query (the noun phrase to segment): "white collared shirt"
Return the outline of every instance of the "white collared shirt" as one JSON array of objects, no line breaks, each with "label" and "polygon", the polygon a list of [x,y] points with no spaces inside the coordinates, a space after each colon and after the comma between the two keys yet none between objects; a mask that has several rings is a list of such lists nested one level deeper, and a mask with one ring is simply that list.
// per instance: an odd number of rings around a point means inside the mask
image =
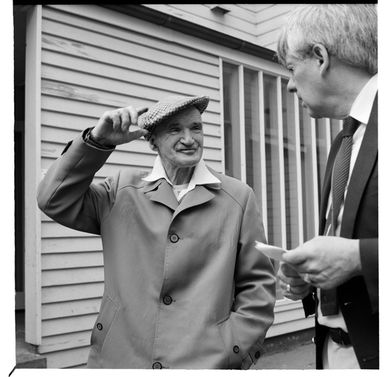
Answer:
[{"label": "white collared shirt", "polygon": [[179,201],[190,191],[191,191],[198,185],[215,184],[220,183],[220,180],[213,175],[208,169],[205,163],[202,158],[199,162],[195,167],[193,174],[185,189],[182,184],[182,190],[178,190],[180,185],[173,185],[167,176],[166,172],[163,166],[160,156],[158,155],[155,160],[153,168],[150,174],[142,179],[148,182],[154,182],[160,179],[164,178],[172,187],[178,201]]},{"label": "white collared shirt", "polygon": [[[361,145],[370,116],[375,98],[378,89],[377,84],[377,73],[367,82],[358,95],[352,105],[349,115],[357,120],[361,123],[353,136],[352,143],[352,150],[348,182],[345,189],[344,198],[345,199],[349,182]],[[318,322],[326,326],[334,328],[342,328],[346,333],[347,331],[346,324],[340,310],[337,315],[327,316],[323,316],[320,309],[320,305],[318,305]],[[337,220],[335,236],[340,236],[341,224],[344,208],[344,203],[343,201]],[[328,211],[326,211],[326,216],[330,210],[331,200],[331,196],[329,196]],[[320,290],[317,288],[318,297],[320,297]]]}]

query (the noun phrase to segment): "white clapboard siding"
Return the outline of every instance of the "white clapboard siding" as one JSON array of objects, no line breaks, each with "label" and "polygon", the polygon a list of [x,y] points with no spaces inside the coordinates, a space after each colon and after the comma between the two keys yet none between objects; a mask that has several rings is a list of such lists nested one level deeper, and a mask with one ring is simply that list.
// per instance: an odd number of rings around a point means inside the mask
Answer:
[{"label": "white clapboard siding", "polygon": [[96,319],[98,313],[78,316],[77,315],[74,321],[74,317],[64,317],[55,319],[43,320],[43,327],[42,325],[43,332],[43,336],[49,336],[61,334],[66,333],[70,333],[92,329]]},{"label": "white clapboard siding", "polygon": [[223,4],[223,7],[229,11],[223,15],[218,14],[210,9],[214,4],[145,4],[144,6],[180,19],[200,25],[205,27],[254,44],[274,50],[276,49],[276,44],[280,29],[284,21],[285,15],[300,4]]},{"label": "white clapboard siding", "polygon": [[47,270],[42,270],[42,287],[60,286],[67,285],[71,285],[87,283],[92,282],[103,282],[104,278],[103,267],[96,267],[78,268]]},{"label": "white clapboard siding", "polygon": [[55,222],[45,222],[43,223],[42,236],[44,238],[49,238],[72,237],[93,237],[93,235],[92,234],[79,231],[68,228]]},{"label": "white clapboard siding", "polygon": [[100,237],[96,236],[91,238],[87,237],[77,238],[66,238],[42,239],[42,253],[67,253],[83,251],[97,251],[102,250],[102,246]]},{"label": "white clapboard siding", "polygon": [[95,266],[103,266],[103,256],[101,251],[93,251],[89,252],[80,252],[70,253],[42,254],[42,269],[45,270],[66,269],[71,268],[75,268]]},{"label": "white clapboard siding", "polygon": [[241,8],[236,5],[229,4],[225,4],[226,9],[230,10],[224,17],[210,10],[209,6],[202,4],[146,4],[146,6],[166,14],[183,19],[183,20],[197,24],[200,24],[210,29],[212,29],[225,34],[230,34],[241,39],[250,39],[253,37],[254,21],[253,13]]},{"label": "white clapboard siding", "polygon": [[101,299],[97,298],[91,298],[91,299],[75,301],[71,301],[55,303],[52,303],[44,305],[42,313],[42,319],[44,320],[76,316],[80,315],[93,314],[97,314],[99,311]]},{"label": "white clapboard siding", "polygon": [[87,360],[90,350],[90,346],[86,346],[88,347],[74,348],[66,349],[55,352],[48,353],[44,355],[47,359],[47,368],[65,368],[74,367],[79,365],[83,365]]},{"label": "white clapboard siding", "polygon": [[[45,48],[47,43],[56,45],[59,49],[63,48],[65,43],[69,53],[79,53],[88,58],[92,58],[101,57],[102,50],[107,51],[112,54],[112,57],[119,56],[118,64],[121,60],[119,59],[133,58],[150,62],[156,57],[156,62],[165,65],[185,69],[189,71],[198,73],[205,72],[205,76],[216,76],[215,64],[211,64],[188,57],[160,50],[156,50],[151,46],[139,45],[134,38],[131,40],[122,40],[99,33],[97,41],[94,38],[94,32],[91,30],[83,30],[79,34],[79,28],[75,26],[71,26],[46,19],[42,30],[45,35],[44,44]],[[70,42],[76,39],[76,46]],[[172,54],[172,60],[169,58]]]},{"label": "white clapboard siding", "polygon": [[43,339],[43,343],[40,347],[41,352],[45,353],[68,349],[83,347],[89,346],[90,344],[91,330],[83,331],[71,333],[48,336]]},{"label": "white clapboard siding", "polygon": [[97,283],[88,283],[76,285],[67,286],[51,287],[46,287],[42,289],[42,302],[43,304],[55,302],[62,302],[75,300],[88,299],[102,297],[104,287],[104,283]]},{"label": "white clapboard siding", "polygon": [[[41,100],[41,164],[42,175],[61,154],[67,142],[79,136],[84,129],[95,126],[99,118],[105,111],[129,105],[137,107],[153,105],[156,101],[168,95],[208,95],[211,101],[203,117],[205,138],[204,159],[214,170],[222,171],[220,112],[221,112],[219,57],[170,40],[164,34],[161,38],[150,23],[147,31],[139,33],[131,24],[129,16],[109,11],[105,19],[98,6],[90,5],[84,13],[84,6],[54,5],[43,7],[42,35]],[[84,365],[88,356],[91,330],[97,316],[104,287],[103,255],[100,237],[66,228],[42,214],[41,223],[41,250],[42,340],[37,350],[47,358],[47,367],[62,368]],[[101,182],[104,178],[115,174],[121,169],[137,168],[143,171],[149,171],[156,155],[145,140],[137,140],[129,144],[118,146],[95,176],[94,182]],[[126,27],[116,27],[112,16],[127,20]]]},{"label": "white clapboard siding", "polygon": [[[98,9],[94,6],[87,6],[85,7],[59,4],[61,5],[52,5],[44,9],[44,19],[51,20],[59,22],[64,25],[71,25],[83,30],[94,31],[95,27],[94,19],[100,18],[104,15],[109,14],[112,18],[105,17],[105,23],[98,23],[97,28],[98,34],[112,36],[119,40],[134,41],[139,45],[148,46],[148,34],[151,34],[152,40],[156,42],[152,46],[154,50],[161,51],[170,51],[170,44],[167,39],[152,32],[153,30],[149,33],[144,31],[138,32],[136,25],[139,22],[142,26],[142,22],[133,18],[129,18],[124,14],[120,14],[101,8]],[[171,46],[175,55],[184,56],[188,56],[192,59],[217,65],[217,58],[213,55],[209,55],[196,49],[192,49],[187,45],[178,44]],[[118,22],[113,23],[114,20],[123,20],[126,27],[114,27]],[[90,12],[87,16],[84,12]]]}]

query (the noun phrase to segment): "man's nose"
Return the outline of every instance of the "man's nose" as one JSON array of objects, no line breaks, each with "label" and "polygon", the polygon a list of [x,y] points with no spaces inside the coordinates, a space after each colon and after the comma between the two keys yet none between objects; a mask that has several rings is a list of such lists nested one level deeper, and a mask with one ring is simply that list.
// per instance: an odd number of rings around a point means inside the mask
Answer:
[{"label": "man's nose", "polygon": [[287,90],[289,93],[293,93],[296,92],[296,88],[295,86],[292,78],[290,78],[288,83],[287,86]]},{"label": "man's nose", "polygon": [[181,142],[183,142],[185,144],[192,144],[194,143],[194,139],[192,138],[192,134],[190,130],[189,129],[185,129],[182,136]]}]

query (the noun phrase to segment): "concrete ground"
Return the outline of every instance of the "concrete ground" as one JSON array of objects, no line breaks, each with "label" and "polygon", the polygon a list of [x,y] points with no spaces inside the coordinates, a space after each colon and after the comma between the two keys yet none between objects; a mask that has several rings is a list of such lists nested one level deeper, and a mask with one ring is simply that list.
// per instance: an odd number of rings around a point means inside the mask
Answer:
[{"label": "concrete ground", "polygon": [[307,343],[305,344],[298,344],[291,347],[287,349],[283,349],[278,351],[268,352],[262,355],[259,360],[257,364],[251,369],[297,369],[301,370],[310,369],[315,369],[315,345],[312,343]]}]

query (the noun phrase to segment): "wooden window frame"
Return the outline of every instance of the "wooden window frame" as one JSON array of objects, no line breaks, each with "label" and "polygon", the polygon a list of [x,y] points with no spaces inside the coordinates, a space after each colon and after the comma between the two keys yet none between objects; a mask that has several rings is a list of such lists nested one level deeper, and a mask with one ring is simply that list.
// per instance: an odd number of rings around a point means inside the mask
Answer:
[{"label": "wooden window frame", "polygon": [[28,11],[27,18],[26,41],[25,113],[25,220],[24,224],[25,250],[25,338],[28,343],[37,345],[41,344],[41,303],[42,299],[41,290],[41,215],[37,205],[37,189],[41,176],[41,56],[42,14],[42,5],[36,5]]}]

